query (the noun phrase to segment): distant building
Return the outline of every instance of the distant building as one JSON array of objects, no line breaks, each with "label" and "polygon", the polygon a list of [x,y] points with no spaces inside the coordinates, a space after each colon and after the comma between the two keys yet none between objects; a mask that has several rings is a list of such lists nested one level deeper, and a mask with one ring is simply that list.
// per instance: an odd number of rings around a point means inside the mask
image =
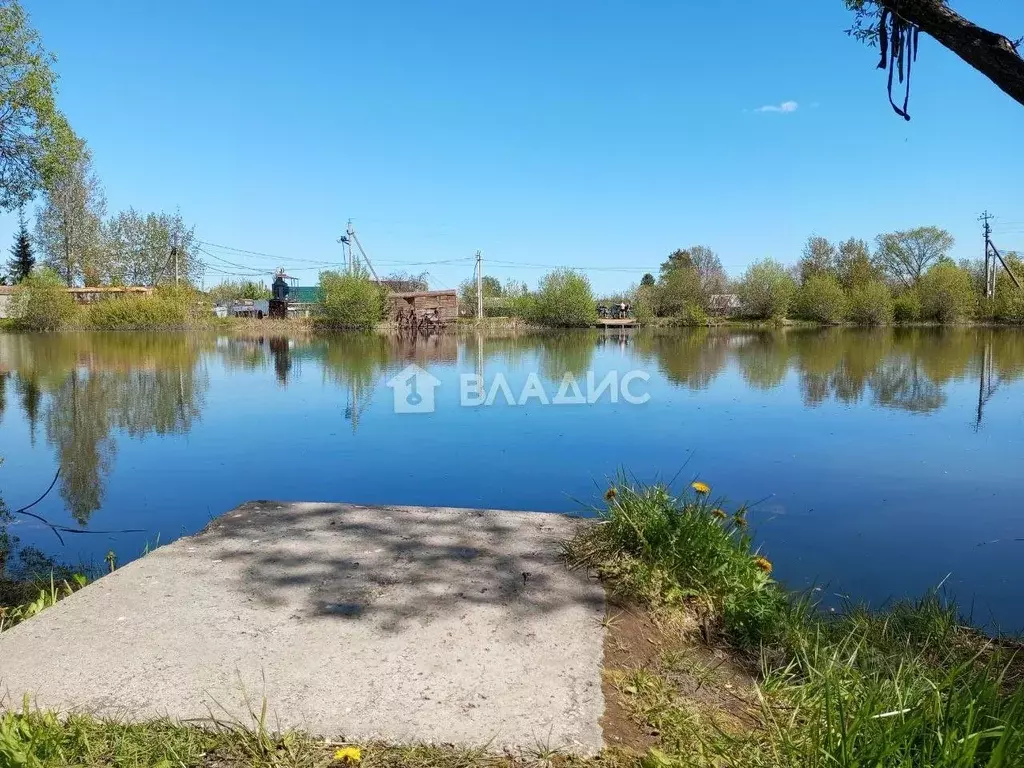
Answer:
[{"label": "distant building", "polygon": [[288,317],[310,317],[315,311],[322,298],[322,292],[319,286],[291,286],[288,296]]},{"label": "distant building", "polygon": [[730,316],[742,313],[743,306],[742,302],[737,294],[716,294],[709,297],[709,308],[712,314]]},{"label": "distant building", "polygon": [[388,319],[394,320],[412,310],[418,315],[435,312],[442,323],[450,322],[458,318],[458,299],[457,292],[453,289],[448,290],[432,291],[397,292],[391,293],[388,297],[389,306]]},{"label": "distant building", "polygon": [[[138,286],[118,287],[108,286],[106,287],[76,287],[64,289],[80,304],[90,304],[100,300],[123,295],[150,295],[154,289],[146,286]],[[0,286],[0,319],[6,319],[13,316],[13,298],[18,286]]]}]

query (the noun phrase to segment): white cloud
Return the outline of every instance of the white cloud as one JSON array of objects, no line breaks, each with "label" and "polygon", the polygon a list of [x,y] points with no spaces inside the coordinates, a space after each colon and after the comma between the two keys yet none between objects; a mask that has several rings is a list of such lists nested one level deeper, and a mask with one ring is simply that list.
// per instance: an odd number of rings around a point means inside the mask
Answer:
[{"label": "white cloud", "polygon": [[798,102],[790,100],[777,105],[767,105],[757,108],[755,111],[759,113],[791,113],[797,111],[799,107]]}]

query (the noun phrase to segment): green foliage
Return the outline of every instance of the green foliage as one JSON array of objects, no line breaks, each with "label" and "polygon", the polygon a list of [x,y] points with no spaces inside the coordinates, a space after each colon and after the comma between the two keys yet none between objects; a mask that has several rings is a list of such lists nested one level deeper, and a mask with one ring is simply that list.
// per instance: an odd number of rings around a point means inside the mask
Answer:
[{"label": "green foliage", "polygon": [[[459,287],[459,300],[461,305],[475,313],[477,305],[477,286],[475,277],[464,280]],[[481,281],[483,290],[483,296],[485,300],[504,297],[506,289],[496,277],[488,275],[484,275]]]},{"label": "green foliage", "polygon": [[632,300],[633,316],[639,323],[644,324],[650,323],[655,318],[655,299],[656,290],[652,284],[641,284],[634,292]]},{"label": "green foliage", "polygon": [[946,323],[962,321],[971,318],[977,309],[977,298],[970,273],[948,260],[941,260],[935,264],[922,275],[918,286],[921,299],[922,318]]},{"label": "green foliage", "polygon": [[898,602],[878,612],[851,605],[836,613],[823,612],[805,596],[791,601],[771,578],[771,565],[752,550],[743,509],[727,515],[696,482],[697,498],[677,499],[664,486],[636,487],[620,478],[605,496],[608,503],[600,525],[584,527],[564,548],[570,565],[596,570],[612,594],[653,607],[658,614],[697,614],[704,636],[715,626],[762,671],[748,686],[723,685],[739,700],[755,706],[759,728],[722,728],[713,704],[709,722],[701,722],[705,712],[693,706],[699,701],[714,701],[713,689],[720,686],[709,672],[699,678],[711,688],[706,698],[695,699],[690,688],[678,689],[695,674],[677,667],[689,649],[686,639],[627,676],[620,690],[637,719],[659,732],[658,749],[641,763],[656,766],[751,766],[755,768],[863,768],[923,766],[949,768],[1011,768],[1024,760],[1024,690],[1017,643],[998,643],[965,625],[955,609],[932,593],[916,603]]},{"label": "green foliage", "polygon": [[11,279],[15,283],[22,281],[30,275],[36,262],[24,215],[23,209],[19,209],[19,228],[15,236],[15,241],[10,251],[12,256],[8,264]]},{"label": "green foliage", "polygon": [[810,271],[806,281],[797,291],[794,303],[795,309],[801,318],[827,324],[836,324],[842,322],[848,311],[847,298],[838,280],[829,272],[821,271]]},{"label": "green foliage", "polygon": [[859,239],[851,238],[839,245],[836,261],[836,274],[845,291],[851,291],[856,287],[884,279],[883,273],[873,262],[868,243]]},{"label": "green foliage", "polygon": [[838,256],[836,248],[826,238],[818,236],[811,236],[805,246],[797,267],[801,284],[806,284],[812,277],[824,275],[835,275]]},{"label": "green foliage", "polygon": [[248,280],[240,281],[226,281],[212,287],[207,292],[208,299],[216,304],[227,304],[240,299],[262,300],[271,299],[271,289],[262,283]]},{"label": "green foliage", "polygon": [[74,161],[63,167],[47,181],[42,205],[36,212],[35,242],[46,265],[58,273],[68,287],[80,282],[94,287],[101,284],[106,256],[102,234],[102,219],[106,209],[106,200],[92,165],[92,156],[81,140]]},{"label": "green foliage", "polygon": [[335,328],[371,328],[384,319],[386,308],[386,290],[371,280],[366,272],[360,269],[349,273],[323,272],[320,276],[321,302],[317,322],[322,325]]},{"label": "green foliage", "polygon": [[[108,219],[102,226],[102,250],[92,266],[98,281],[94,284],[144,286],[173,282],[175,275],[175,262],[179,280],[197,284],[204,273],[194,229],[186,225],[180,213],[153,212],[145,213],[130,208]],[[269,298],[269,291],[266,296],[257,296],[251,298]],[[211,262],[217,257],[210,255]]]},{"label": "green foliage", "polygon": [[583,327],[592,324],[596,317],[596,304],[588,278],[583,274],[567,269],[560,269],[549,273],[542,278],[537,291],[524,306],[527,319],[538,324],[553,327]]},{"label": "green foliage", "polygon": [[751,648],[779,633],[786,602],[770,577],[771,564],[753,551],[744,508],[726,514],[706,493],[696,492],[693,498],[676,498],[665,486],[635,487],[622,478],[607,493],[608,507],[602,513],[603,525],[587,528],[565,546],[570,565],[597,568],[614,593],[653,605],[680,605],[697,600],[720,618],[726,635],[740,647]]},{"label": "green foliage", "polygon": [[891,291],[886,283],[880,280],[874,280],[857,284],[849,291],[849,319],[856,324],[873,326],[878,325],[885,325],[891,323],[894,317],[894,303]]},{"label": "green foliage", "polygon": [[654,289],[653,299],[655,312],[659,317],[672,318],[683,318],[688,316],[691,307],[703,305],[704,298],[699,275],[695,267],[680,264],[671,269],[662,268],[662,275]]},{"label": "green foliage", "polygon": [[51,574],[48,584],[39,589],[33,600],[24,604],[12,606],[0,606],[0,632],[32,617],[53,606],[60,600],[85,586],[88,582],[87,577],[81,574],[74,574],[68,579],[58,580]]},{"label": "green foliage", "polygon": [[771,259],[766,259],[748,266],[738,286],[738,292],[746,313],[751,316],[763,319],[776,319],[786,317],[797,289],[795,281],[783,265]]},{"label": "green foliage", "polygon": [[955,242],[953,237],[946,230],[933,226],[926,226],[903,231],[883,234],[877,237],[876,260],[879,266],[893,282],[908,288],[915,287],[928,268],[947,257]]},{"label": "green foliage", "polygon": [[3,108],[3,127],[0,136],[0,209],[11,210],[25,203],[57,174],[73,163],[78,151],[77,141],[64,115],[57,109],[54,96],[56,76],[51,67],[54,58],[42,48],[37,32],[30,27],[22,5],[14,0],[5,0],[0,6],[0,102]]},{"label": "green foliage", "polygon": [[54,331],[73,325],[79,316],[79,307],[58,275],[48,268],[35,271],[19,284],[14,297],[14,314],[18,327],[26,330],[41,331]]},{"label": "green foliage", "polygon": [[[994,311],[995,318],[1004,322],[1020,323],[1024,322],[1024,290],[1019,289],[1005,272],[1000,264],[998,267]],[[1009,253],[1004,256],[1007,265],[1018,279],[1024,285],[1024,263],[1016,253]]]},{"label": "green foliage", "polygon": [[188,286],[176,286],[158,287],[151,295],[133,294],[114,296],[91,303],[86,309],[86,324],[93,329],[102,330],[177,329],[186,328],[200,321],[206,313],[200,310],[201,302],[200,296]]},{"label": "green foliage", "polygon": [[646,273],[641,277],[640,285],[644,287],[650,287],[655,285],[656,281],[654,277],[651,273]]},{"label": "green foliage", "polygon": [[922,315],[922,305],[919,291],[916,289],[910,289],[902,292],[895,297],[893,303],[895,321],[900,322],[915,322],[921,319]]}]

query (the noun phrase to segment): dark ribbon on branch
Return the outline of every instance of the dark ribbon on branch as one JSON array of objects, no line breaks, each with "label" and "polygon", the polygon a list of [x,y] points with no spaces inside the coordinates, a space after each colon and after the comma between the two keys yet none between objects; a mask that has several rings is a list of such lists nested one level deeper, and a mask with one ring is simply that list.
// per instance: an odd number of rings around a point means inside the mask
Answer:
[{"label": "dark ribbon on branch", "polygon": [[[881,13],[879,27],[879,46],[881,53],[878,69],[888,69],[888,95],[890,103],[895,112],[907,121],[911,119],[908,111],[911,83],[912,62],[916,61],[919,44],[920,28],[908,22],[895,11],[883,7]],[[893,99],[894,77],[898,77],[899,84],[905,84],[905,91],[902,109]]]}]

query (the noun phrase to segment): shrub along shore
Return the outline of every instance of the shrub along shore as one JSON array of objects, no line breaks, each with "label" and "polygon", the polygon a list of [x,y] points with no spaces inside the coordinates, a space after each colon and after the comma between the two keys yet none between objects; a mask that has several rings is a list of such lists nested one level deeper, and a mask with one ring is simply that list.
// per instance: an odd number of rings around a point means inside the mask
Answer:
[{"label": "shrub along shore", "polygon": [[[934,594],[874,611],[853,605],[836,612],[820,610],[811,597],[788,595],[774,578],[775,565],[753,545],[746,508],[729,509],[699,480],[681,497],[662,485],[638,486],[622,478],[609,488],[599,524],[585,523],[563,549],[568,566],[594,572],[603,580],[611,602],[605,631],[616,648],[631,642],[617,627],[623,615],[643,615],[659,639],[641,638],[643,661],[606,669],[608,708],[623,712],[642,737],[640,745],[609,747],[594,759],[559,754],[556,744],[499,755],[450,747],[331,743],[303,733],[273,733],[263,712],[254,711],[250,722],[102,722],[81,714],[63,718],[26,707],[0,715],[0,765],[39,766],[100,765],[133,766],[322,766],[361,763],[372,766],[518,766],[522,765],[751,767],[996,768],[1024,765],[1024,660],[1016,641],[990,637],[963,622],[955,607]],[[719,659],[713,665],[696,663],[701,658]]]}]

